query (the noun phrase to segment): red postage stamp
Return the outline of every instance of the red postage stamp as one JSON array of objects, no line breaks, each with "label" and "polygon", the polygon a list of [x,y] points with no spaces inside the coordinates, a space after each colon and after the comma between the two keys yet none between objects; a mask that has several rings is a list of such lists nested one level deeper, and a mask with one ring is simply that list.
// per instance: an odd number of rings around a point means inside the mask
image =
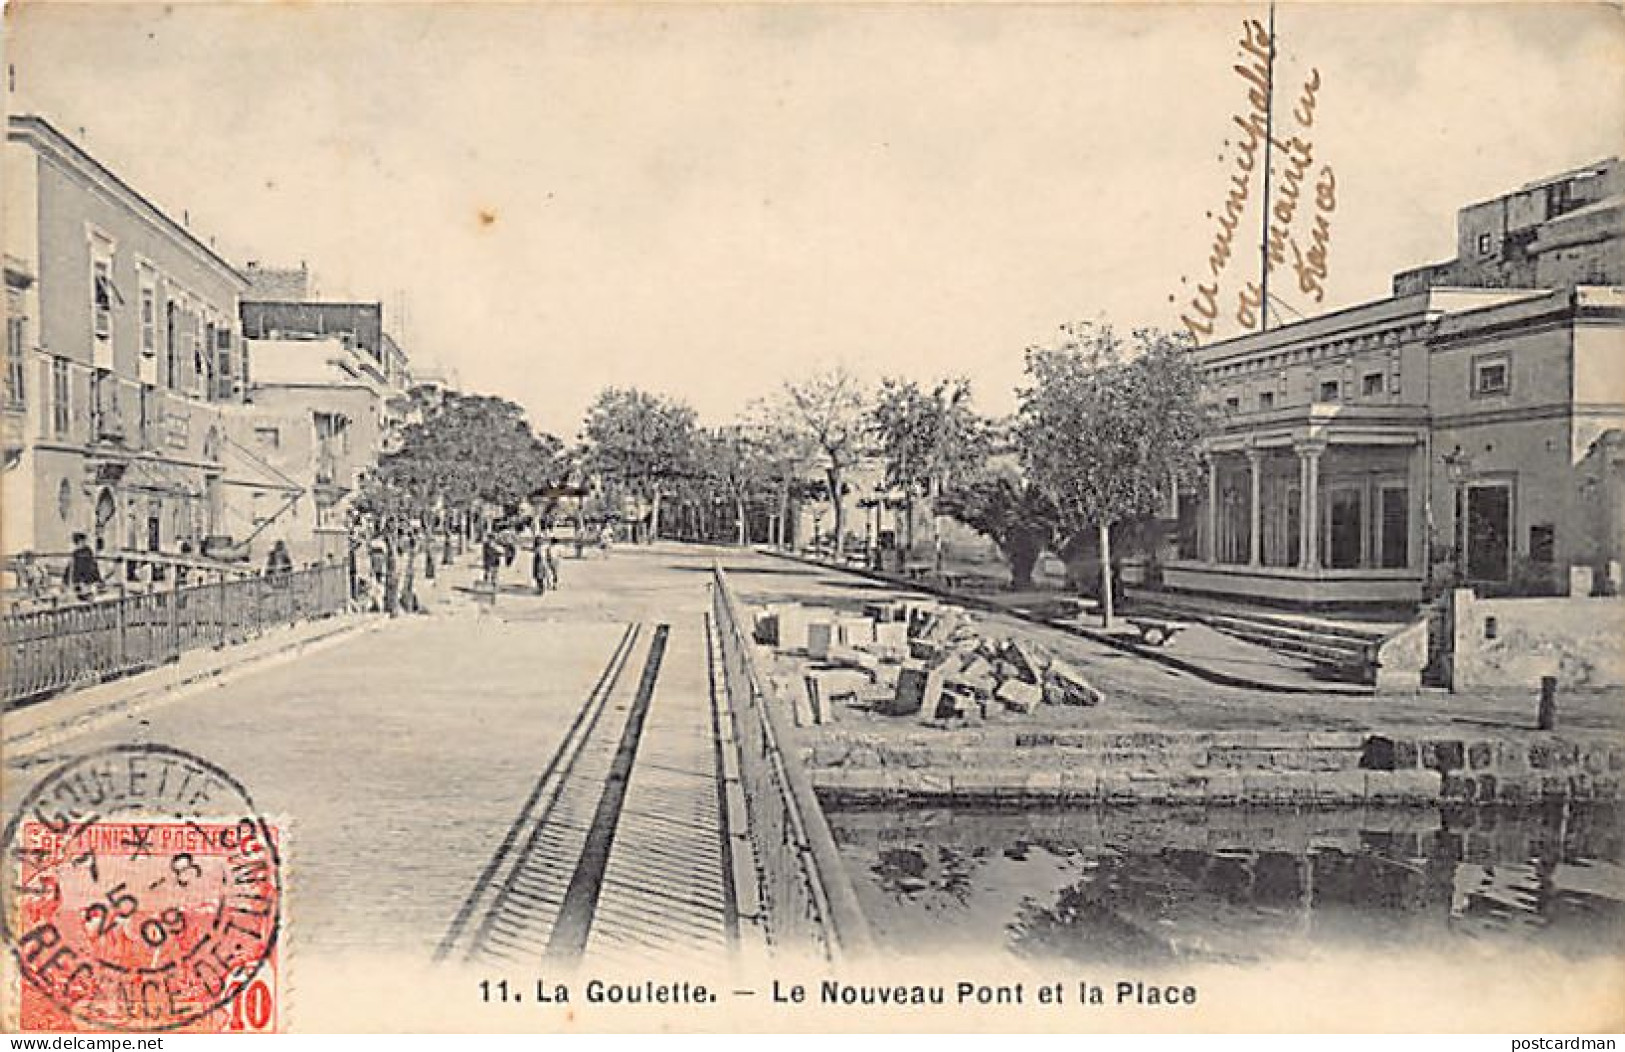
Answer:
[{"label": "red postage stamp", "polygon": [[[179,751],[143,746],[86,758],[47,778],[9,830],[7,852],[14,893],[5,912],[5,927],[18,962],[17,1025],[23,1031],[277,1032],[283,1015],[278,949],[281,897],[280,832],[246,807],[247,798],[222,771]],[[224,804],[230,817],[213,819],[202,814]]]}]

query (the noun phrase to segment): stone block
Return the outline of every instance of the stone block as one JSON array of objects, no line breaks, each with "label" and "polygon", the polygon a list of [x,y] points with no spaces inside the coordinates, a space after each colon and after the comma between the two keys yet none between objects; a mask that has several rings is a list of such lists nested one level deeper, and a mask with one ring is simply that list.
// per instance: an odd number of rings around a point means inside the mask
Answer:
[{"label": "stone block", "polygon": [[1424,767],[1444,772],[1459,770],[1465,765],[1465,750],[1463,742],[1454,740],[1431,740],[1422,744],[1422,763]]},{"label": "stone block", "polygon": [[1440,795],[1443,800],[1459,802],[1470,802],[1477,797],[1477,783],[1473,777],[1457,772],[1447,772],[1443,774]]},{"label": "stone block", "polygon": [[1062,794],[1069,799],[1084,800],[1092,800],[1099,799],[1101,795],[1100,779],[1097,771],[1087,768],[1066,768],[1061,773]]},{"label": "stone block", "polygon": [[995,696],[1007,708],[1013,711],[1024,713],[1031,712],[1042,700],[1044,691],[1036,684],[1013,679],[1005,681],[998,686]]},{"label": "stone block", "polygon": [[837,619],[837,625],[840,642],[853,647],[862,647],[872,644],[875,640],[875,622],[867,617],[852,617],[848,616]]},{"label": "stone block", "polygon": [[911,663],[903,665],[900,671],[896,690],[891,704],[887,707],[886,714],[894,716],[912,715],[922,711],[935,712],[942,689],[943,680],[940,672],[926,669],[923,665]]},{"label": "stone block", "polygon": [[781,650],[795,651],[806,649],[808,642],[808,626],[811,619],[810,612],[795,603],[778,607],[775,611],[777,623],[775,645]]},{"label": "stone block", "polygon": [[1322,803],[1355,803],[1363,800],[1366,795],[1366,773],[1358,770],[1339,770],[1317,773],[1314,780],[1316,801]]},{"label": "stone block", "polygon": [[1241,799],[1244,793],[1243,778],[1240,774],[1228,772],[1211,772],[1204,777],[1204,789],[1207,800],[1212,803],[1232,804]]},{"label": "stone block", "polygon": [[1041,649],[1021,640],[1012,640],[1006,650],[1007,656],[1016,667],[1017,675],[1024,681],[1035,684],[1042,683],[1045,670],[1049,664],[1047,657]]},{"label": "stone block", "polygon": [[884,621],[876,624],[873,647],[883,652],[904,655],[908,653],[910,649],[906,623],[895,621]]},{"label": "stone block", "polygon": [[1137,799],[1132,781],[1127,774],[1118,772],[1098,772],[1099,785],[1097,798],[1103,801],[1117,803],[1128,803]]},{"label": "stone block", "polygon": [[1440,795],[1441,777],[1438,773],[1426,770],[1413,769],[1400,771],[1376,772],[1366,772],[1366,798],[1372,802],[1411,803],[1436,802]]},{"label": "stone block", "polygon": [[1051,798],[1063,796],[1064,781],[1062,772],[1057,770],[1041,770],[1029,772],[1026,777],[1025,786],[1028,795],[1035,797]]},{"label": "stone block", "polygon": [[1104,699],[1104,693],[1090,683],[1076,667],[1059,659],[1051,661],[1042,678],[1046,688],[1046,696],[1057,699],[1056,703],[1078,705],[1099,705]]},{"label": "stone block", "polygon": [[807,627],[806,651],[808,655],[816,660],[824,660],[828,658],[830,649],[837,641],[836,627],[833,621],[821,620],[810,622]]},{"label": "stone block", "polygon": [[871,674],[877,672],[881,665],[880,659],[875,655],[840,642],[829,646],[826,657],[828,661],[864,671]]}]

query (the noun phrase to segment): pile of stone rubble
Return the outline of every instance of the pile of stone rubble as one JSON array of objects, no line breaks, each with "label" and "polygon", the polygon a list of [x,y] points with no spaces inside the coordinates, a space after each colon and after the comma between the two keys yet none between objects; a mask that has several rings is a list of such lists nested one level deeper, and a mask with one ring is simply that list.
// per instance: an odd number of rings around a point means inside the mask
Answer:
[{"label": "pile of stone rubble", "polygon": [[810,661],[803,675],[775,677],[795,703],[797,723],[824,723],[836,720],[842,707],[853,704],[883,715],[948,721],[985,718],[992,712],[1031,713],[1039,704],[1096,705],[1104,698],[1076,667],[1034,643],[984,634],[977,617],[964,609],[933,599],[911,599],[867,604],[861,615],[792,603],[769,606],[755,615],[755,640],[787,655],[805,655]]}]

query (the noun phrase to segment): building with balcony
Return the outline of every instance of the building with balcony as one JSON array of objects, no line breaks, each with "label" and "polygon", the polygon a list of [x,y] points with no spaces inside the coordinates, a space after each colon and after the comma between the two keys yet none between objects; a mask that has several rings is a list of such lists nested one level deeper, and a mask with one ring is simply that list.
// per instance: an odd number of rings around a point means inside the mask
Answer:
[{"label": "building with balcony", "polygon": [[86,532],[101,553],[177,552],[184,542],[195,552],[220,531],[223,491],[233,478],[223,455],[224,416],[244,399],[245,363],[237,329],[238,297],[246,285],[244,277],[206,243],[39,116],[11,116],[7,126],[3,211],[7,320],[4,428],[3,514],[8,552],[65,553],[75,532]]}]

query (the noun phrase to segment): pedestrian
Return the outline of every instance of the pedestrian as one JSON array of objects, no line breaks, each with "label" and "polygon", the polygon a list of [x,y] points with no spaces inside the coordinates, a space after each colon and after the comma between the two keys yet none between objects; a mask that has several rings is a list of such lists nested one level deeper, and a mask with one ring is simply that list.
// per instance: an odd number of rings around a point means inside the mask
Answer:
[{"label": "pedestrian", "polygon": [[280,586],[285,585],[290,581],[293,571],[293,563],[285,542],[280,539],[275,541],[268,555],[265,573],[272,584]]},{"label": "pedestrian", "polygon": [[76,531],[72,536],[73,547],[64,577],[65,583],[78,594],[81,599],[88,599],[102,583],[102,577],[96,557],[88,542],[87,534]]},{"label": "pedestrian", "polygon": [[552,582],[548,575],[548,539],[539,533],[535,540],[531,541],[530,556],[530,579],[536,582],[536,595],[546,595]]},{"label": "pedestrian", "polygon": [[487,533],[482,543],[482,564],[485,585],[494,590],[497,588],[500,569],[503,563],[504,550],[495,531]]},{"label": "pedestrian", "polygon": [[546,537],[544,552],[545,567],[548,577],[549,587],[556,590],[560,587],[559,560],[555,539],[550,531]]}]

